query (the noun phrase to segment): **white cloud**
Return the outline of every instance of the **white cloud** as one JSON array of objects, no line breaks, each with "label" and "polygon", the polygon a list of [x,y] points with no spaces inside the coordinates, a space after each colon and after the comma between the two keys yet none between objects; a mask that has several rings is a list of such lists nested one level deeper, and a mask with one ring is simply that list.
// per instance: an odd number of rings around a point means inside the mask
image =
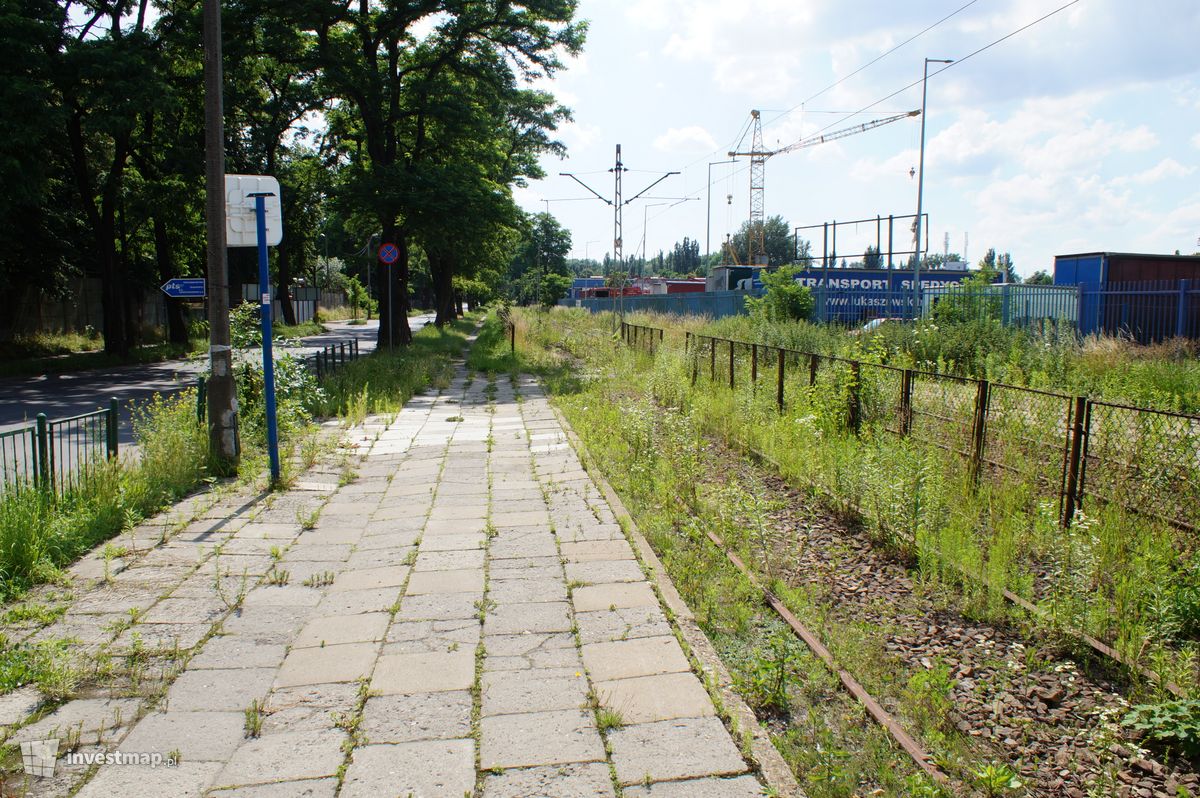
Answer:
[{"label": "white cloud", "polygon": [[1196,149],[1200,149],[1200,133],[1199,133],[1192,137],[1191,142]]},{"label": "white cloud", "polygon": [[1114,185],[1127,185],[1131,184],[1144,185],[1154,184],[1166,179],[1186,177],[1195,172],[1195,167],[1185,166],[1174,159],[1169,157],[1162,160],[1155,166],[1138,173],[1118,177],[1113,181]]},{"label": "white cloud", "polygon": [[711,135],[702,127],[693,125],[681,128],[671,128],[654,140],[654,147],[662,152],[687,154],[709,152],[717,149],[718,145]]}]

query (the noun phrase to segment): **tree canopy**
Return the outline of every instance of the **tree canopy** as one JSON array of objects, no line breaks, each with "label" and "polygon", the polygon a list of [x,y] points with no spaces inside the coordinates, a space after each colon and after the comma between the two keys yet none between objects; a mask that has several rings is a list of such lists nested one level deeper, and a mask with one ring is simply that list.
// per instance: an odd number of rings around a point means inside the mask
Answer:
[{"label": "tree canopy", "polygon": [[[540,175],[539,156],[565,153],[553,134],[570,113],[532,81],[555,74],[582,47],[586,26],[575,20],[576,0],[381,0],[223,0],[226,172],[276,175],[281,184],[286,236],[271,258],[287,321],[292,321],[289,287],[298,277],[314,273],[319,250],[348,263],[347,271],[384,297],[390,279],[397,306],[381,305],[380,337],[408,341],[407,313],[411,270],[418,269],[441,324],[457,315],[465,293],[476,302],[496,292],[537,227],[513,202],[512,188]],[[0,175],[7,189],[0,197],[0,277],[20,292],[58,297],[78,276],[98,277],[102,284],[105,349],[122,355],[139,340],[138,300],[170,277],[201,275],[204,269],[204,179],[201,4],[195,0],[0,0],[0,101],[23,112],[0,117]],[[256,282],[253,251],[230,250],[230,283]],[[402,255],[395,269],[376,263],[373,254],[385,242],[395,243]],[[170,306],[171,338],[187,339],[182,307]]]}]

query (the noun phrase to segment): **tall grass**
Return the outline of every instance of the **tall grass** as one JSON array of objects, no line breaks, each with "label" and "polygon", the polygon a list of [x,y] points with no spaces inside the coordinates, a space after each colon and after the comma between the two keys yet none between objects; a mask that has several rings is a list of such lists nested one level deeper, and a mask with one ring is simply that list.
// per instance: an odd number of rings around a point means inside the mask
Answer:
[{"label": "tall grass", "polygon": [[1070,329],[1048,324],[1029,328],[1006,327],[993,319],[948,323],[926,320],[913,324],[885,324],[864,335],[855,330],[806,322],[772,322],[746,316],[733,316],[714,321],[656,316],[643,323],[690,329],[705,334],[823,354],[855,357],[905,367],[1005,383],[1178,412],[1200,413],[1200,352],[1195,343],[1181,339],[1151,346],[1116,337],[1092,336],[1080,341]]},{"label": "tall grass", "polygon": [[195,391],[188,390],[167,398],[158,396],[134,412],[134,435],[141,448],[141,459],[135,462],[106,462],[97,465],[92,476],[79,487],[56,501],[43,491],[29,488],[0,495],[0,600],[5,600],[39,582],[54,580],[60,569],[97,545],[182,497],[204,478],[208,444],[206,430],[195,419]]},{"label": "tall grass", "polygon": [[344,417],[351,424],[361,422],[366,415],[398,412],[413,395],[429,387],[443,387],[448,384],[452,372],[451,359],[462,354],[468,334],[475,326],[475,320],[463,319],[443,329],[430,325],[415,333],[411,345],[388,352],[385,348],[353,361],[322,384],[324,395],[314,408],[316,415]]},{"label": "tall grass", "polygon": [[[930,586],[953,588],[962,594],[968,613],[987,618],[1002,618],[1008,611],[1001,591],[1008,589],[1044,608],[1054,625],[1081,629],[1116,647],[1125,657],[1200,695],[1196,665],[1200,644],[1200,561],[1190,540],[1164,524],[1113,505],[1090,509],[1066,531],[1057,526],[1057,503],[1020,475],[1038,472],[1037,452],[1007,454],[1028,459],[977,484],[971,479],[967,459],[934,443],[902,438],[868,422],[857,436],[846,428],[846,385],[837,372],[824,373],[816,386],[809,387],[806,369],[789,369],[785,387],[786,411],[778,413],[772,384],[750,385],[743,363],[735,391],[722,379],[720,351],[715,382],[709,380],[707,356],[701,358],[696,385],[691,385],[692,362],[683,354],[680,337],[670,331],[652,359],[617,342],[605,345],[606,320],[569,313],[553,313],[529,324],[547,331],[529,342],[565,347],[578,359],[589,390],[585,403],[622,401],[626,397],[652,397],[665,414],[671,407],[685,415],[701,434],[764,453],[788,480],[815,493],[835,511],[859,520],[882,546],[901,551],[917,563],[919,576]],[[640,440],[636,423],[623,419],[611,432],[632,441]],[[590,394],[593,386],[605,399]]]}]

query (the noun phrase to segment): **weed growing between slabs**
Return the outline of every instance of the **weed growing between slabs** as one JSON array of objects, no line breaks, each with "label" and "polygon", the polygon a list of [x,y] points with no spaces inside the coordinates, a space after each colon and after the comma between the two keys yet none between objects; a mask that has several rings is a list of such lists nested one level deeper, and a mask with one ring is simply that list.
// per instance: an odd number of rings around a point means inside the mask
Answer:
[{"label": "weed growing between slabs", "polygon": [[[188,389],[170,397],[157,397],[134,412],[134,431],[141,457],[97,465],[95,477],[57,501],[34,488],[0,494],[0,602],[14,602],[36,584],[64,580],[62,569],[90,550],[174,503],[211,477],[206,427],[196,419],[196,391]],[[412,347],[360,358],[321,386],[292,358],[277,365],[278,404],[284,486],[335,446],[338,441],[312,422],[318,416],[341,416],[348,426],[362,421],[368,413],[397,412],[412,395],[430,386],[439,387],[449,379],[451,357],[460,355],[474,322],[465,320],[442,332],[431,326],[417,333]],[[37,684],[44,694],[56,695],[70,646],[54,644],[18,645],[0,634],[0,695],[28,683]],[[239,368],[239,400],[243,448],[238,483],[266,487],[266,462],[261,371]],[[1,622],[8,626],[49,625],[65,606],[36,613],[39,603],[9,607]],[[287,572],[276,569],[269,578],[286,582]]]},{"label": "weed growing between slabs", "polygon": [[[876,547],[914,564],[915,591],[982,623],[1027,623],[1012,615],[999,590],[1006,587],[1035,602],[1051,615],[1034,635],[1050,634],[1054,646],[1071,645],[1053,635],[1060,626],[1080,627],[1113,644],[1126,656],[1195,693],[1195,637],[1191,623],[1192,572],[1176,532],[1114,511],[1081,518],[1067,532],[1057,528],[1054,510],[1039,502],[1033,490],[1011,480],[972,489],[959,459],[867,428],[858,438],[840,429],[841,404],[835,388],[816,392],[789,380],[787,413],[775,410],[773,385],[754,390],[744,375],[736,391],[708,381],[706,362],[695,387],[690,386],[691,366],[670,337],[654,358],[632,352],[613,338],[611,319],[571,311],[537,314],[522,311],[517,317],[519,357],[536,367],[575,360],[575,382],[555,398],[657,546],[665,551],[694,535],[680,519],[690,516],[714,526],[770,581],[772,548],[753,519],[766,513],[752,485],[722,490],[704,486],[715,461],[701,457],[712,441],[747,444],[771,457],[791,483],[816,493],[830,508],[862,525]],[[949,676],[933,661],[925,673],[889,672],[872,643],[889,632],[865,622],[824,629],[830,649],[922,738],[943,767],[982,790],[1006,772],[947,724]],[[783,663],[782,642],[768,636],[740,650],[755,652],[757,676],[731,663],[744,693],[766,716],[783,704],[787,674],[769,663]],[[721,560],[716,552],[699,553],[691,577],[664,555],[674,578],[715,641],[721,634],[706,621],[713,613],[731,611],[727,595],[716,595],[705,608],[702,589]],[[800,617],[819,620],[828,614],[816,597],[776,581],[772,585]],[[1125,688],[1136,702],[1162,700],[1155,683],[1135,680]],[[808,769],[788,755],[810,785],[825,771]],[[1037,666],[1031,653],[1021,661]]]}]

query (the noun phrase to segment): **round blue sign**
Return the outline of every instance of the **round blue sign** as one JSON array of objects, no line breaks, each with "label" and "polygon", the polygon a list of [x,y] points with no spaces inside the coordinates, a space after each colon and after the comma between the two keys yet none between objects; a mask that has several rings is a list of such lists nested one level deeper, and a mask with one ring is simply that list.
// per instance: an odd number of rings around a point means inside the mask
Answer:
[{"label": "round blue sign", "polygon": [[380,248],[378,254],[378,259],[382,262],[389,265],[395,263],[398,259],[400,254],[398,248],[393,243],[385,243]]}]

